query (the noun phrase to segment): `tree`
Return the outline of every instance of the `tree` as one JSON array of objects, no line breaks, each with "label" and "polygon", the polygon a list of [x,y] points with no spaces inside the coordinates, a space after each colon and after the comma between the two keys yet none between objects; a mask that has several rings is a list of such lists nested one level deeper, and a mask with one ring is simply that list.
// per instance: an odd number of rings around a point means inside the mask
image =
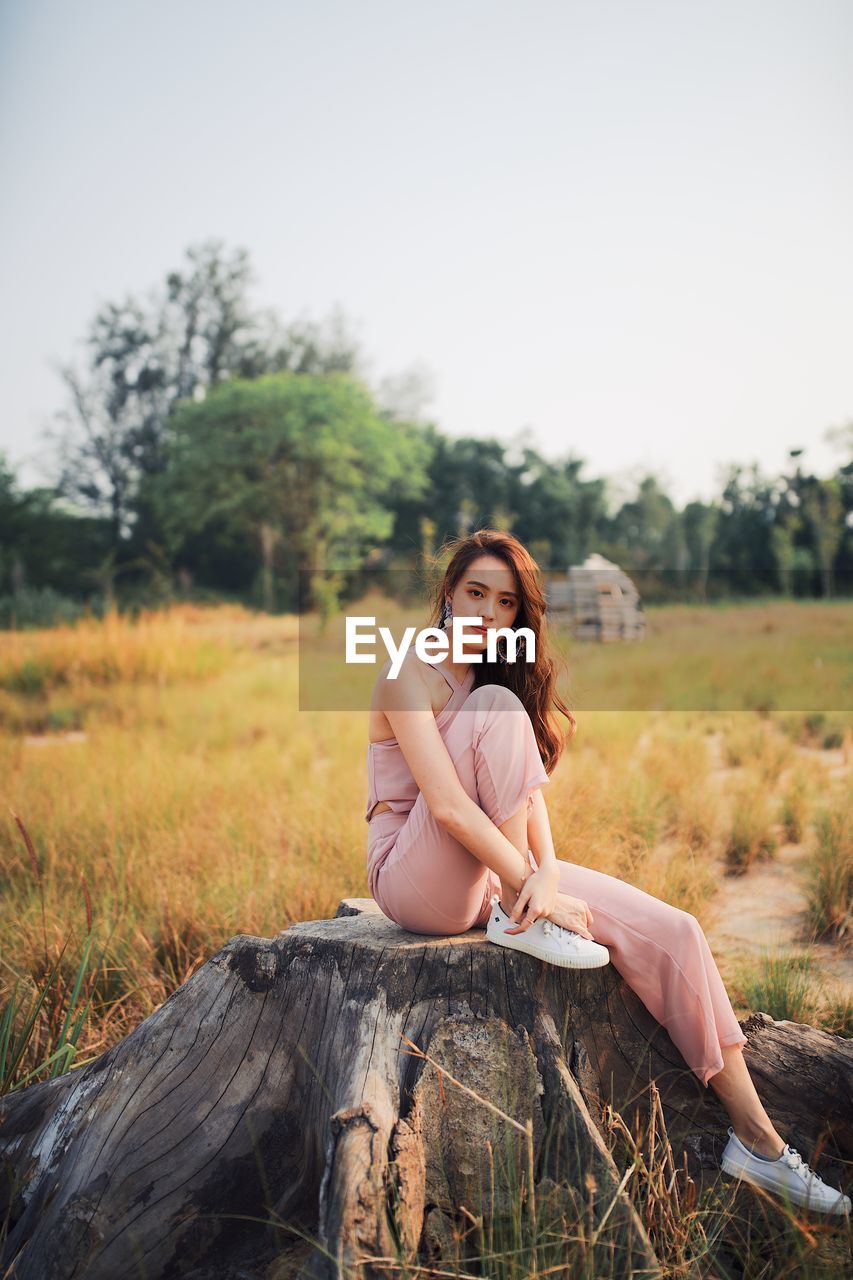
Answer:
[{"label": "tree", "polygon": [[434,423],[402,420],[392,415],[388,419],[399,429],[410,431],[419,440],[427,476],[427,485],[414,496],[411,491],[392,490],[385,494],[385,502],[393,516],[392,549],[411,565],[421,562],[424,544],[424,519],[429,521],[429,542],[436,548],[448,538],[492,522],[498,512],[511,519],[507,470],[504,464],[502,444],[492,439],[480,440],[469,437],[452,439],[443,435]]},{"label": "tree", "polygon": [[829,598],[833,589],[833,563],[842,540],[845,526],[844,506],[840,482],[834,478],[823,480],[811,476],[803,491],[802,500],[803,515],[811,530],[817,562],[820,570],[823,595]]},{"label": "tree", "polygon": [[803,526],[802,518],[796,510],[790,508],[778,510],[770,531],[771,546],[776,563],[780,589],[785,594],[791,594],[794,574],[799,560],[797,545],[797,536]]},{"label": "tree", "polygon": [[[784,477],[777,515],[787,526],[777,534],[776,543],[782,554],[787,555],[794,565],[805,558],[819,570],[823,594],[826,598],[832,594],[834,564],[843,542],[847,518],[847,505],[850,495],[846,491],[846,477],[842,468],[835,476],[825,480],[803,471],[800,460],[804,452],[802,448],[789,449],[789,457],[797,463],[793,475]],[[845,432],[844,428],[826,434],[843,445],[846,433],[848,441],[853,441],[853,425]]]},{"label": "tree", "polygon": [[82,517],[61,508],[54,490],[44,486],[22,491],[4,457],[0,453],[0,596],[7,593],[17,597],[24,588],[40,589],[47,587],[58,589],[64,596],[89,595],[93,589],[103,585],[103,567],[109,556],[109,535],[103,521]]},{"label": "tree", "polygon": [[188,248],[182,268],[168,272],[163,285],[144,303],[129,296],[122,303],[108,303],[97,311],[85,340],[86,354],[83,370],[64,365],[59,371],[69,395],[69,405],[58,414],[54,436],[57,448],[56,488],[92,513],[109,519],[114,555],[124,549],[131,558],[158,534],[139,494],[144,480],[157,475],[165,465],[170,419],[179,402],[197,399],[233,376],[253,377],[284,368],[313,373],[352,369],[358,350],[339,311],[327,327],[302,320],[284,328],[273,311],[254,310],[247,297],[253,275],[245,249],[228,252],[220,241],[212,240]]},{"label": "tree", "polygon": [[[606,539],[603,543],[604,553],[632,573],[648,573],[661,584],[665,595],[670,596],[679,591],[678,576],[686,567],[688,553],[680,514],[654,475],[648,474],[640,480],[635,498],[623,503],[614,516],[605,522]],[[646,577],[642,591],[647,593],[654,588]]]},{"label": "tree", "polygon": [[9,589],[14,590],[22,584],[23,566],[23,549],[27,531],[26,508],[25,502],[18,490],[15,473],[7,466],[5,455],[0,454],[0,594]]},{"label": "tree", "polygon": [[156,509],[170,557],[181,561],[188,537],[212,527],[256,547],[260,565],[261,595],[265,609],[274,608],[276,566],[286,581],[291,603],[295,600],[298,572],[309,599],[315,571],[357,569],[372,545],[388,538],[394,518],[383,502],[389,491],[418,496],[426,487],[425,454],[417,434],[379,416],[365,386],[343,373],[318,376],[285,373],[268,375],[252,380],[234,379],[195,403],[185,400],[175,413],[168,463],[146,496]]},{"label": "tree", "polygon": [[845,460],[837,469],[835,476],[840,488],[844,510],[844,530],[834,570],[849,591],[848,583],[853,582],[853,419],[840,426],[828,429],[824,438],[843,452]]},{"label": "tree", "polygon": [[521,445],[521,456],[511,467],[510,501],[517,515],[513,531],[532,549],[535,545],[546,558],[544,567],[564,569],[570,565],[580,563],[596,545],[606,512],[605,500],[606,486],[604,480],[589,480],[582,478],[583,460],[571,454],[551,462],[528,445]]},{"label": "tree", "polygon": [[776,562],[772,546],[771,531],[778,494],[778,485],[763,476],[755,463],[746,468],[740,464],[731,464],[724,475],[724,485],[711,553],[712,568],[725,579],[727,588],[750,593],[762,587],[768,589],[776,583]]},{"label": "tree", "polygon": [[699,598],[705,600],[707,593],[707,586],[710,563],[711,548],[719,515],[719,507],[715,504],[706,504],[700,501],[693,501],[686,505],[682,514],[684,533],[690,564],[697,571],[697,593]]},{"label": "tree", "polygon": [[57,450],[56,489],[91,513],[108,519],[114,553],[129,532],[133,498],[138,480],[146,470],[154,471],[168,406],[167,372],[157,345],[157,334],[140,305],[130,298],[122,305],[109,304],[98,312],[91,325],[87,341],[89,364],[85,374],[67,365],[59,370],[70,396],[70,406],[57,415],[58,430],[54,433]]}]

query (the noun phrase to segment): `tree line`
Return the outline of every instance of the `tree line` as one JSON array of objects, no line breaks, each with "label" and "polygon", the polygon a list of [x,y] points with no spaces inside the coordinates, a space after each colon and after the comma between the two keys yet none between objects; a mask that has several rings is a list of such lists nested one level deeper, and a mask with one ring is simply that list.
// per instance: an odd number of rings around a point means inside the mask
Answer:
[{"label": "tree line", "polygon": [[853,554],[853,422],[836,432],[848,459],[828,478],[804,470],[801,450],[791,450],[787,474],[769,478],[755,466],[729,465],[716,500],[676,506],[654,475],[641,477],[634,493],[612,510],[607,480],[588,476],[577,453],[546,460],[523,432],[512,441],[447,436],[423,414],[423,390],[415,373],[372,386],[363,352],[339,311],[325,322],[282,322],[276,313],[252,307],[248,297],[253,275],[247,253],[212,241],[188,248],[184,262],[145,301],[132,297],[100,307],[86,334],[82,366],[60,368],[67,401],[48,434],[52,471],[49,485],[24,490],[0,454],[0,625],[27,625],[114,603],[126,608],[178,599],[231,599],[273,610],[333,606],[373,581],[397,582],[424,564],[444,539],[486,525],[511,530],[528,546],[543,568],[565,570],[595,550],[641,578],[646,598],[707,598],[775,593],[823,597],[849,593]]}]

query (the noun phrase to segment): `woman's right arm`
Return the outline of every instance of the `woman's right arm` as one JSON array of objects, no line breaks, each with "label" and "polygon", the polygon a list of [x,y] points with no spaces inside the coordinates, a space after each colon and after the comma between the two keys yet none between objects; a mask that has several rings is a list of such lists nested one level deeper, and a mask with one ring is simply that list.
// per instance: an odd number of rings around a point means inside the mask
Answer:
[{"label": "woman's right arm", "polygon": [[436,724],[428,688],[417,663],[404,662],[395,681],[384,679],[379,692],[379,704],[389,722],[413,776],[433,817],[475,856],[517,891],[532,872],[530,864],[465,790]]}]

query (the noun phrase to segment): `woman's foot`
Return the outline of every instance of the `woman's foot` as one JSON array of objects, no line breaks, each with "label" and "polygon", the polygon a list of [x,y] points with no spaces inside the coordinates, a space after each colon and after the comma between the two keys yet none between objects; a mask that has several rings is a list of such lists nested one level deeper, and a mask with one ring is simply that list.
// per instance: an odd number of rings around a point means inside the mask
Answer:
[{"label": "woman's foot", "polygon": [[785,1142],[774,1128],[768,1132],[754,1133],[745,1131],[739,1134],[735,1129],[735,1134],[739,1141],[751,1152],[771,1161],[777,1161],[784,1152]]},{"label": "woman's foot", "polygon": [[[850,1198],[826,1184],[808,1165],[797,1151],[785,1143],[779,1156],[756,1154],[757,1142],[751,1149],[745,1145],[729,1126],[729,1139],[722,1156],[721,1165],[724,1172],[787,1198],[792,1203],[816,1212],[836,1215],[849,1214],[851,1207]],[[766,1138],[761,1140],[763,1145],[775,1146]]]}]

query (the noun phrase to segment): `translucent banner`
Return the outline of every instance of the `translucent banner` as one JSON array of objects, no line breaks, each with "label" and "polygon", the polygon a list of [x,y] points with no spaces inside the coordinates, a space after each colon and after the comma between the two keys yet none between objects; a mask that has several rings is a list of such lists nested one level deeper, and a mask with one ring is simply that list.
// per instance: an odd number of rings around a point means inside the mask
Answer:
[{"label": "translucent banner", "polygon": [[[848,594],[818,599],[806,594],[812,579],[788,579],[789,595],[732,596],[730,577],[695,570],[647,571],[613,567],[543,572],[544,611],[537,601],[522,605],[511,627],[525,641],[513,660],[535,663],[550,654],[556,662],[559,692],[575,711],[728,710],[853,712],[853,600]],[[300,574],[299,710],[368,710],[381,668],[389,663],[389,678],[412,648],[424,661],[448,661],[459,679],[472,663],[479,668],[475,681],[513,684],[511,637],[498,634],[481,593],[472,590],[451,634],[436,628],[441,618],[433,605],[437,587],[415,570],[301,570]],[[451,641],[459,638],[465,641],[454,657]],[[487,624],[484,633],[473,628],[482,616]],[[498,650],[490,662],[489,647],[497,639]],[[461,617],[473,618],[463,633]],[[834,583],[836,591],[853,585]]]}]

